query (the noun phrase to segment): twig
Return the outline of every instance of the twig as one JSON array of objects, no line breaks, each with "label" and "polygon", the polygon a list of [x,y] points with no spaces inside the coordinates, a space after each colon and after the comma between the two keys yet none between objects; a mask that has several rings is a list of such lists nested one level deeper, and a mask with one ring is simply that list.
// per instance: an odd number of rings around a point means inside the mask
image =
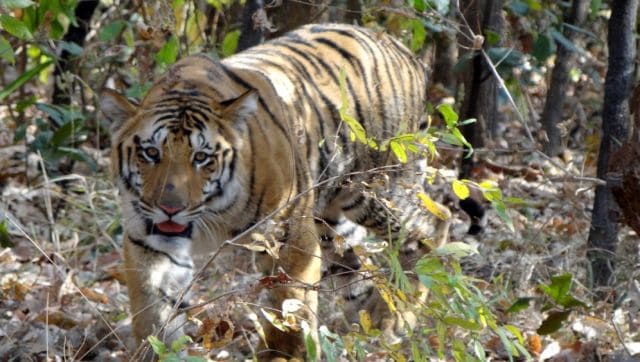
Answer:
[{"label": "twig", "polygon": [[[27,234],[17,221],[13,220],[13,218],[9,215],[7,215],[6,218],[25,238],[31,242],[31,243],[42,255],[56,270],[60,275],[60,276],[64,276],[65,274],[64,270],[50,258],[50,257],[33,238]],[[90,306],[97,314],[102,322],[107,326],[109,330],[113,333],[117,340],[123,347],[127,353],[129,352],[127,346],[122,340],[115,332],[100,310],[96,307],[95,303],[90,300],[75,283],[71,283],[72,287]]]}]

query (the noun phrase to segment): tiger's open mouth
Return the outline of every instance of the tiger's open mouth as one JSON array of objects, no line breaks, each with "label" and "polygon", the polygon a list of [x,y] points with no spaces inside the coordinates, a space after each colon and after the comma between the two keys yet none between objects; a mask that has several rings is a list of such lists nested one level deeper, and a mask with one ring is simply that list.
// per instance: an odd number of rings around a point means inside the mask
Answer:
[{"label": "tiger's open mouth", "polygon": [[147,222],[148,234],[156,234],[168,236],[173,236],[190,237],[192,229],[192,223],[184,224],[176,223],[170,220],[168,220],[161,223],[154,224],[150,221]]}]

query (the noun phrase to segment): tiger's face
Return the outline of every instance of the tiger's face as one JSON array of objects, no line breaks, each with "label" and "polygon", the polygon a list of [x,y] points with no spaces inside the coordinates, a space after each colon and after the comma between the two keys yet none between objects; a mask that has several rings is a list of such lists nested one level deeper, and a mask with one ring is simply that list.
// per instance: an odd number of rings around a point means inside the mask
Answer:
[{"label": "tiger's face", "polygon": [[125,227],[131,237],[163,240],[181,238],[191,238],[195,229],[206,227],[206,216],[223,212],[230,207],[242,193],[243,185],[240,176],[243,133],[246,127],[245,120],[255,112],[257,96],[253,91],[236,98],[222,103],[212,103],[210,99],[191,90],[180,91],[174,88],[169,91],[153,88],[141,106],[135,106],[114,92],[105,93],[102,102],[102,111],[117,124],[112,135],[113,160],[112,170],[118,182],[121,193]]}]

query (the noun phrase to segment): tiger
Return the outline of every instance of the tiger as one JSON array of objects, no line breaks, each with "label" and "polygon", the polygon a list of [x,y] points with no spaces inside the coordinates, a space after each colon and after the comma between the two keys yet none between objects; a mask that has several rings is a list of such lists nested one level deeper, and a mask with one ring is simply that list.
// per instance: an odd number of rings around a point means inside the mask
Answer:
[{"label": "tiger", "polygon": [[[176,63],[152,85],[139,105],[107,88],[100,96],[100,109],[111,124],[111,171],[118,188],[124,229],[123,250],[133,332],[138,344],[150,335],[164,332],[161,338],[167,342],[177,338],[185,321],[184,314],[169,320],[175,304],[194,276],[196,256],[237,238],[239,243],[251,243],[251,231],[271,220],[280,248],[274,253],[259,253],[266,273],[277,274],[279,270],[296,283],[270,288],[270,304],[277,311],[285,300],[296,299],[304,303],[295,315],[309,326],[311,338],[318,344],[318,284],[322,276],[321,240],[331,240],[335,235],[330,226],[345,219],[384,239],[400,237],[401,232],[410,240],[419,241],[429,237],[421,221],[406,222],[406,210],[388,206],[385,197],[401,206],[408,195],[396,192],[400,183],[412,183],[418,172],[410,166],[413,160],[402,166],[392,152],[353,139],[353,128],[344,121],[345,114],[355,118],[368,139],[386,140],[402,132],[419,132],[425,130],[427,67],[393,36],[355,25],[337,24],[311,24],[218,61],[204,54],[187,56]],[[283,331],[266,322],[264,328],[266,339],[257,350],[258,359],[305,358],[304,334],[299,330]],[[309,359],[320,358],[319,347],[315,356],[305,355]],[[405,233],[406,224],[412,229]]]}]

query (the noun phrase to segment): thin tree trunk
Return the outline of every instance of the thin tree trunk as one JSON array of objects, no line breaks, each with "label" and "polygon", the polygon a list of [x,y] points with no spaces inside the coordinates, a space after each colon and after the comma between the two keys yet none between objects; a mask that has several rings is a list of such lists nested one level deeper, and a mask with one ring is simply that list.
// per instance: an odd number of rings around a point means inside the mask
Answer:
[{"label": "thin tree trunk", "polygon": [[[464,74],[464,98],[461,113],[461,119],[476,118],[476,122],[466,126],[462,127],[462,133],[474,148],[484,147],[486,132],[489,131],[492,137],[496,130],[497,98],[498,84],[492,73],[490,66],[479,52],[473,55],[469,69]],[[464,16],[474,34],[483,35],[489,30],[498,34],[502,32],[503,24],[501,12],[503,0],[466,0],[460,3],[464,8]],[[477,234],[482,228],[482,220],[485,214],[479,200],[469,198],[460,202],[460,206],[471,218],[470,234]],[[459,174],[460,178],[471,178],[475,162],[473,157],[463,158],[461,160],[461,165]],[[473,46],[467,38],[461,36],[460,41],[463,47],[469,49]]]},{"label": "thin tree trunk", "polygon": [[[491,71],[490,66],[478,52],[472,59],[471,65],[465,76],[464,83],[465,94],[461,113],[463,119],[476,118],[477,122],[467,126],[463,127],[463,133],[474,147],[484,147],[485,131],[493,133],[495,129],[495,117],[497,113],[496,102],[498,85]],[[503,24],[501,13],[503,0],[467,0],[464,15],[475,34],[483,35],[487,31],[491,31],[501,35]],[[469,40],[461,38],[462,46],[473,47]],[[464,176],[469,176],[468,172]],[[462,170],[466,172],[471,170]]]},{"label": "thin tree trunk", "polygon": [[433,69],[431,83],[439,83],[449,90],[453,90],[455,86],[455,75],[453,70],[457,53],[457,45],[455,40],[455,36],[446,31],[445,31],[435,34],[435,52]]},{"label": "thin tree trunk", "polygon": [[282,35],[287,32],[309,23],[313,23],[322,22],[328,20],[328,10],[329,0],[306,0],[302,1],[296,0],[282,0],[281,4],[269,10],[269,15],[273,17],[273,22],[277,30],[269,35],[268,33],[268,38],[275,38]]},{"label": "thin tree trunk", "polygon": [[[458,53],[456,39],[455,35],[447,31],[443,31],[435,34],[435,53],[433,63],[433,67],[432,78],[429,82],[434,84],[439,83],[449,90],[454,91],[456,79],[454,72],[454,67]],[[455,13],[455,6],[454,2],[451,2],[448,17]]]},{"label": "thin tree trunk", "polygon": [[[602,127],[603,131],[598,158],[597,173],[598,178],[605,179],[610,160],[610,155],[618,149],[620,144],[627,140],[629,124],[629,105],[628,101],[634,69],[634,61],[636,52],[634,32],[638,5],[638,0],[618,0],[611,2],[612,13],[608,25],[608,47],[609,51],[608,68],[605,84]],[[591,265],[594,284],[599,286],[608,285],[613,269],[613,254],[617,241],[618,227],[615,218],[616,205],[613,199],[610,186],[597,186],[595,195],[590,232],[588,242],[589,248],[588,255]]]},{"label": "thin tree trunk", "polygon": [[263,28],[264,24],[260,24],[262,15],[266,21],[266,14],[264,14],[264,5],[263,0],[248,0],[244,7],[241,20],[241,34],[238,43],[237,52],[239,52],[262,42],[264,38]]},{"label": "thin tree trunk", "polygon": [[[569,72],[576,58],[576,53],[557,41],[557,54],[545,105],[541,119],[543,127],[547,135],[547,140],[544,144],[544,152],[551,156],[555,156],[561,153],[563,150],[560,131],[557,126],[562,120],[563,106],[565,101],[569,77]],[[565,15],[565,23],[580,27],[585,20],[591,1],[589,0],[574,0],[570,9]],[[578,38],[578,32],[565,25],[563,33],[573,44]]]},{"label": "thin tree trunk", "polygon": [[[91,18],[99,2],[98,0],[86,0],[78,3],[75,14],[78,26],[70,26],[63,39],[66,42],[72,42],[82,47],[88,32]],[[58,65],[54,71],[54,87],[52,97],[52,103],[58,105],[70,105],[71,101],[70,93],[73,87],[69,86],[66,90],[61,88],[60,83],[60,77],[67,72],[73,70],[72,55],[67,50],[63,50],[58,61]],[[53,126],[61,126],[57,124]]]}]

